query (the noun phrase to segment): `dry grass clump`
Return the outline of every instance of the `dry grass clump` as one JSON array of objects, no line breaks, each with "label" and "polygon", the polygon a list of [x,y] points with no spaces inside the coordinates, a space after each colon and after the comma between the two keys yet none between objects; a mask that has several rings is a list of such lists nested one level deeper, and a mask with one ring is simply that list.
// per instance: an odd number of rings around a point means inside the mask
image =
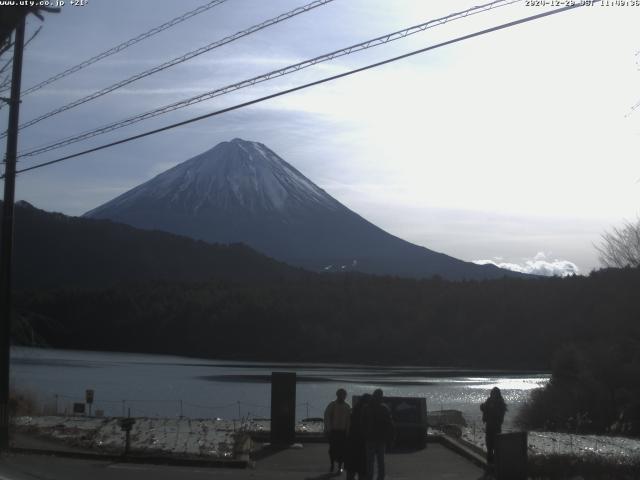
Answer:
[{"label": "dry grass clump", "polygon": [[37,396],[33,392],[26,390],[21,390],[11,389],[9,396],[9,413],[10,417],[33,415],[40,413],[41,409]]}]

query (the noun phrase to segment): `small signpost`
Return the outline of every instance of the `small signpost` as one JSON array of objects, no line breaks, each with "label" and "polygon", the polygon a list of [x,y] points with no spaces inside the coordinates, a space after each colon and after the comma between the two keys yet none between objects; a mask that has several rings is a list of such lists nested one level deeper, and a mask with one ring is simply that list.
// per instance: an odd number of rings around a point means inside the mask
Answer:
[{"label": "small signpost", "polygon": [[92,389],[87,389],[85,393],[85,400],[89,407],[89,416],[91,416],[92,406],[94,399],[94,390]]},{"label": "small signpost", "polygon": [[120,419],[119,423],[121,430],[125,432],[125,447],[123,455],[124,456],[128,455],[130,448],[130,433],[136,421],[134,418],[127,417]]}]

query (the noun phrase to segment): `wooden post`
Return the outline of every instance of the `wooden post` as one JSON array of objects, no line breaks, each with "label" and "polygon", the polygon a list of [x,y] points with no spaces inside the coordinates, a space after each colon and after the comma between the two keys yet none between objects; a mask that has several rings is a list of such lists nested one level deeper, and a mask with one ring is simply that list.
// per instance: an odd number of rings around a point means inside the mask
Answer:
[{"label": "wooden post", "polygon": [[296,373],[273,372],[271,384],[271,440],[272,444],[281,445],[289,445],[295,442],[295,419],[296,397]]},{"label": "wooden post", "polygon": [[7,449],[9,445],[9,386],[11,322],[11,277],[14,219],[15,184],[21,81],[25,26],[25,18],[22,16],[15,31],[13,63],[8,129],[4,175],[4,198],[2,220],[2,233],[0,251],[0,316],[2,323],[0,331],[0,449]]}]

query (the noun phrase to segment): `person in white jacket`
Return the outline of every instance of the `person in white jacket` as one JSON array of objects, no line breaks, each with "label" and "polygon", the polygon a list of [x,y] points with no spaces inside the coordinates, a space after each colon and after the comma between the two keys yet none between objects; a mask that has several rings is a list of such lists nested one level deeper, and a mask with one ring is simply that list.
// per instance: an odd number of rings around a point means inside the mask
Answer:
[{"label": "person in white jacket", "polygon": [[330,472],[334,472],[336,462],[338,465],[338,472],[342,472],[345,458],[346,448],[346,440],[350,425],[351,407],[346,401],[347,393],[345,389],[339,388],[336,393],[336,400],[330,402],[325,411],[324,416],[324,429],[329,441]]}]

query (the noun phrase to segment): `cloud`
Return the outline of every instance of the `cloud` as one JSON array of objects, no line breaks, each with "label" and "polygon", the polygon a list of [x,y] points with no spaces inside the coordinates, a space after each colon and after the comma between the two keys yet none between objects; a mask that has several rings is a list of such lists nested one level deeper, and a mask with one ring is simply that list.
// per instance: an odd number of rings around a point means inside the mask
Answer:
[{"label": "cloud", "polygon": [[480,265],[491,264],[501,268],[523,273],[545,276],[558,276],[562,277],[579,274],[579,269],[577,265],[571,261],[556,259],[551,260],[544,252],[539,252],[532,258],[528,259],[524,259],[523,263],[519,263],[502,262],[500,257],[494,257],[494,260],[475,260],[472,262]]}]

